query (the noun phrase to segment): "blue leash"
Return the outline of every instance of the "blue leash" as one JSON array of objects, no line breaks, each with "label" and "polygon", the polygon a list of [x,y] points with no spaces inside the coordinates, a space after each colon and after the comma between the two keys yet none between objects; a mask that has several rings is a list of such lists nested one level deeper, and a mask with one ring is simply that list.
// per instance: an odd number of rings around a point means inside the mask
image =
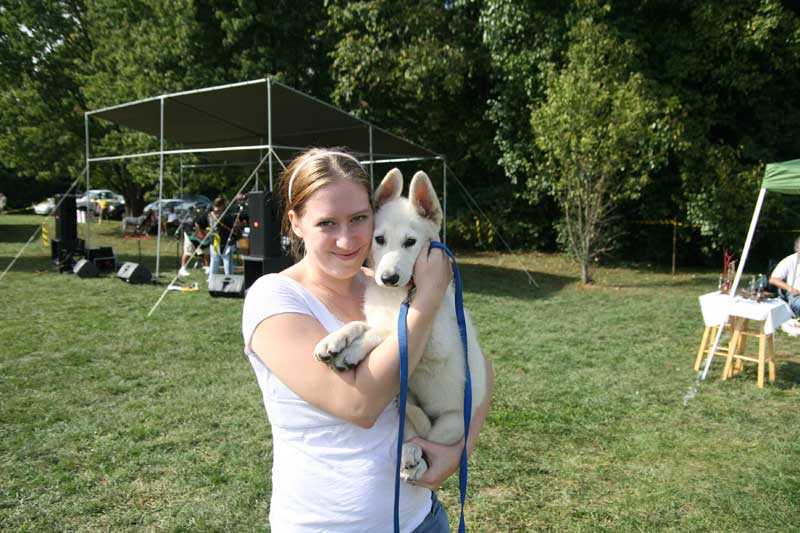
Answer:
[{"label": "blue leash", "polygon": [[[459,533],[465,533],[464,505],[466,500],[468,471],[467,466],[467,437],[469,433],[472,403],[471,392],[471,380],[468,357],[466,322],[464,314],[461,277],[454,254],[443,244],[439,242],[431,242],[431,248],[438,248],[444,251],[452,260],[455,284],[455,309],[461,341],[464,349],[465,365],[464,418],[464,446],[462,450],[459,473],[459,484],[461,511],[459,526]],[[394,532],[399,533],[399,498],[400,472],[407,398],[408,372],[407,317],[409,302],[405,301],[401,306],[398,322],[398,337],[400,356],[399,433],[398,437],[394,500]]]}]

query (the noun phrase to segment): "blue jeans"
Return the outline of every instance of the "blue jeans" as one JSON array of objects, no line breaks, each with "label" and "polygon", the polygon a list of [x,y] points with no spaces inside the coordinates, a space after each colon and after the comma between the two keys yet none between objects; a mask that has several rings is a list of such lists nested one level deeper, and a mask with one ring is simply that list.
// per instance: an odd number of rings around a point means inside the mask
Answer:
[{"label": "blue jeans", "polygon": [[419,526],[415,529],[413,533],[450,533],[448,515],[446,511],[438,500],[435,493],[432,490],[431,495],[432,503],[430,512]]},{"label": "blue jeans", "polygon": [[800,296],[794,296],[788,295],[788,303],[791,310],[795,317],[800,317]]},{"label": "blue jeans", "polygon": [[209,280],[211,275],[215,274],[219,271],[220,260],[222,260],[225,275],[230,275],[233,271],[232,259],[233,251],[233,246],[229,245],[224,248],[221,254],[215,253],[214,246],[211,247],[211,251],[209,275]]}]

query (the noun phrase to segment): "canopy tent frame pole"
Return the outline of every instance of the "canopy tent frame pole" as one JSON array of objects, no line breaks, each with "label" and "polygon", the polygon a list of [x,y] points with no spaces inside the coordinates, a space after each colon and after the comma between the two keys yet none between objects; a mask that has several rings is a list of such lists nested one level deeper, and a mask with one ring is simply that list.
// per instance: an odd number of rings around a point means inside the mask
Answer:
[{"label": "canopy tent frame pole", "polygon": [[[741,278],[751,245],[753,236],[755,231],[765,195],[767,189],[763,187],[760,190],[744,246],[741,259],[732,285],[729,294],[729,302],[734,298]],[[720,340],[724,324],[730,318],[727,312],[718,327],[714,343],[708,356],[705,365],[702,375],[702,379],[705,380]]]},{"label": "canopy tent frame pole", "polygon": [[[183,168],[187,169],[198,168],[223,168],[231,166],[246,166],[251,167],[258,164],[258,161],[249,161],[245,162],[229,162],[219,163],[197,164],[183,164]],[[263,157],[263,153],[264,152],[260,151],[259,160]]]},{"label": "canopy tent frame pole", "polygon": [[[230,147],[204,148],[166,150],[162,152],[166,155],[195,154],[237,151],[246,151],[272,148],[294,152],[301,152],[307,150],[309,146],[295,146],[262,144],[264,145],[249,145]],[[92,162],[100,162],[156,156],[160,155],[161,151],[153,151],[130,154],[88,158]],[[441,159],[440,155],[430,156],[416,156],[384,158],[375,159],[375,153],[372,160],[376,163],[409,162]],[[362,164],[370,163],[365,160]],[[360,152],[352,152],[355,154],[360,154]],[[376,154],[380,156],[383,154]]]},{"label": "canopy tent frame pole", "polygon": [[160,245],[161,237],[162,215],[162,210],[164,162],[164,98],[160,98],[160,143],[159,166],[159,192],[158,199],[157,232],[156,255],[156,265],[154,279],[157,283],[160,278]]},{"label": "canopy tent frame pole", "polygon": [[85,243],[87,249],[91,248],[91,232],[89,220],[89,209],[88,192],[90,189],[90,156],[89,133],[88,113],[84,112],[85,124],[85,140],[86,162],[85,166],[86,174],[86,188],[87,194],[85,226],[85,234],[86,238]]},{"label": "canopy tent frame pole", "polygon": [[273,153],[272,146],[272,83],[271,78],[267,78],[267,132],[268,136],[267,143],[269,146],[269,165],[268,169],[269,173],[269,192],[273,192],[273,173],[272,164],[273,166],[272,155]]},{"label": "canopy tent frame pole", "polygon": [[373,143],[373,132],[371,124],[369,127],[369,149],[370,161],[369,165],[370,171],[370,182],[371,188],[374,192],[374,166]]},{"label": "canopy tent frame pole", "polygon": [[[260,189],[260,185],[259,174],[260,173],[256,172],[254,186],[254,191],[259,191]],[[264,156],[263,151],[263,149],[259,149],[259,160],[262,160]],[[263,138],[261,139],[262,143],[263,143]]]}]

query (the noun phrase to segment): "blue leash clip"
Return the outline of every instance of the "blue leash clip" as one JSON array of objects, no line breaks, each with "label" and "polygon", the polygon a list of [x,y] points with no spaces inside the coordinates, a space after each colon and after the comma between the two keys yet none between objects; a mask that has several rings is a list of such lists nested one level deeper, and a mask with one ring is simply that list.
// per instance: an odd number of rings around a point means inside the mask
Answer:
[{"label": "blue leash clip", "polygon": [[[465,363],[464,420],[464,446],[462,450],[459,473],[459,485],[461,512],[459,523],[459,533],[466,533],[464,514],[464,508],[467,492],[468,471],[467,460],[467,438],[469,434],[472,404],[471,389],[471,380],[468,357],[468,350],[466,324],[463,306],[462,280],[454,254],[443,243],[435,241],[431,243],[431,248],[438,248],[444,251],[452,261],[455,284],[455,309],[459,331],[464,351]],[[408,300],[401,305],[398,321],[398,339],[400,355],[399,432],[398,436],[394,501],[394,532],[399,533],[399,502],[400,468],[404,438],[404,428],[407,398],[408,378],[408,355],[407,324]]]}]

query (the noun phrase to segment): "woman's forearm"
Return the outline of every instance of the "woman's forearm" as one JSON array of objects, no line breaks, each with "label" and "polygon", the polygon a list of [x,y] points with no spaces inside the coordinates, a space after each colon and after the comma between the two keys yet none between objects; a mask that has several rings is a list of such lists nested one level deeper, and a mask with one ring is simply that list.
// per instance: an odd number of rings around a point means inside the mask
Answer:
[{"label": "woman's forearm", "polygon": [[[354,371],[354,384],[362,399],[361,405],[368,411],[367,416],[376,419],[385,408],[398,394],[400,380],[399,345],[396,326],[386,339],[373,349],[370,354]],[[410,376],[423,356],[432,331],[433,324],[438,308],[437,303],[420,299],[412,302],[408,308],[407,325],[408,369]]]}]

